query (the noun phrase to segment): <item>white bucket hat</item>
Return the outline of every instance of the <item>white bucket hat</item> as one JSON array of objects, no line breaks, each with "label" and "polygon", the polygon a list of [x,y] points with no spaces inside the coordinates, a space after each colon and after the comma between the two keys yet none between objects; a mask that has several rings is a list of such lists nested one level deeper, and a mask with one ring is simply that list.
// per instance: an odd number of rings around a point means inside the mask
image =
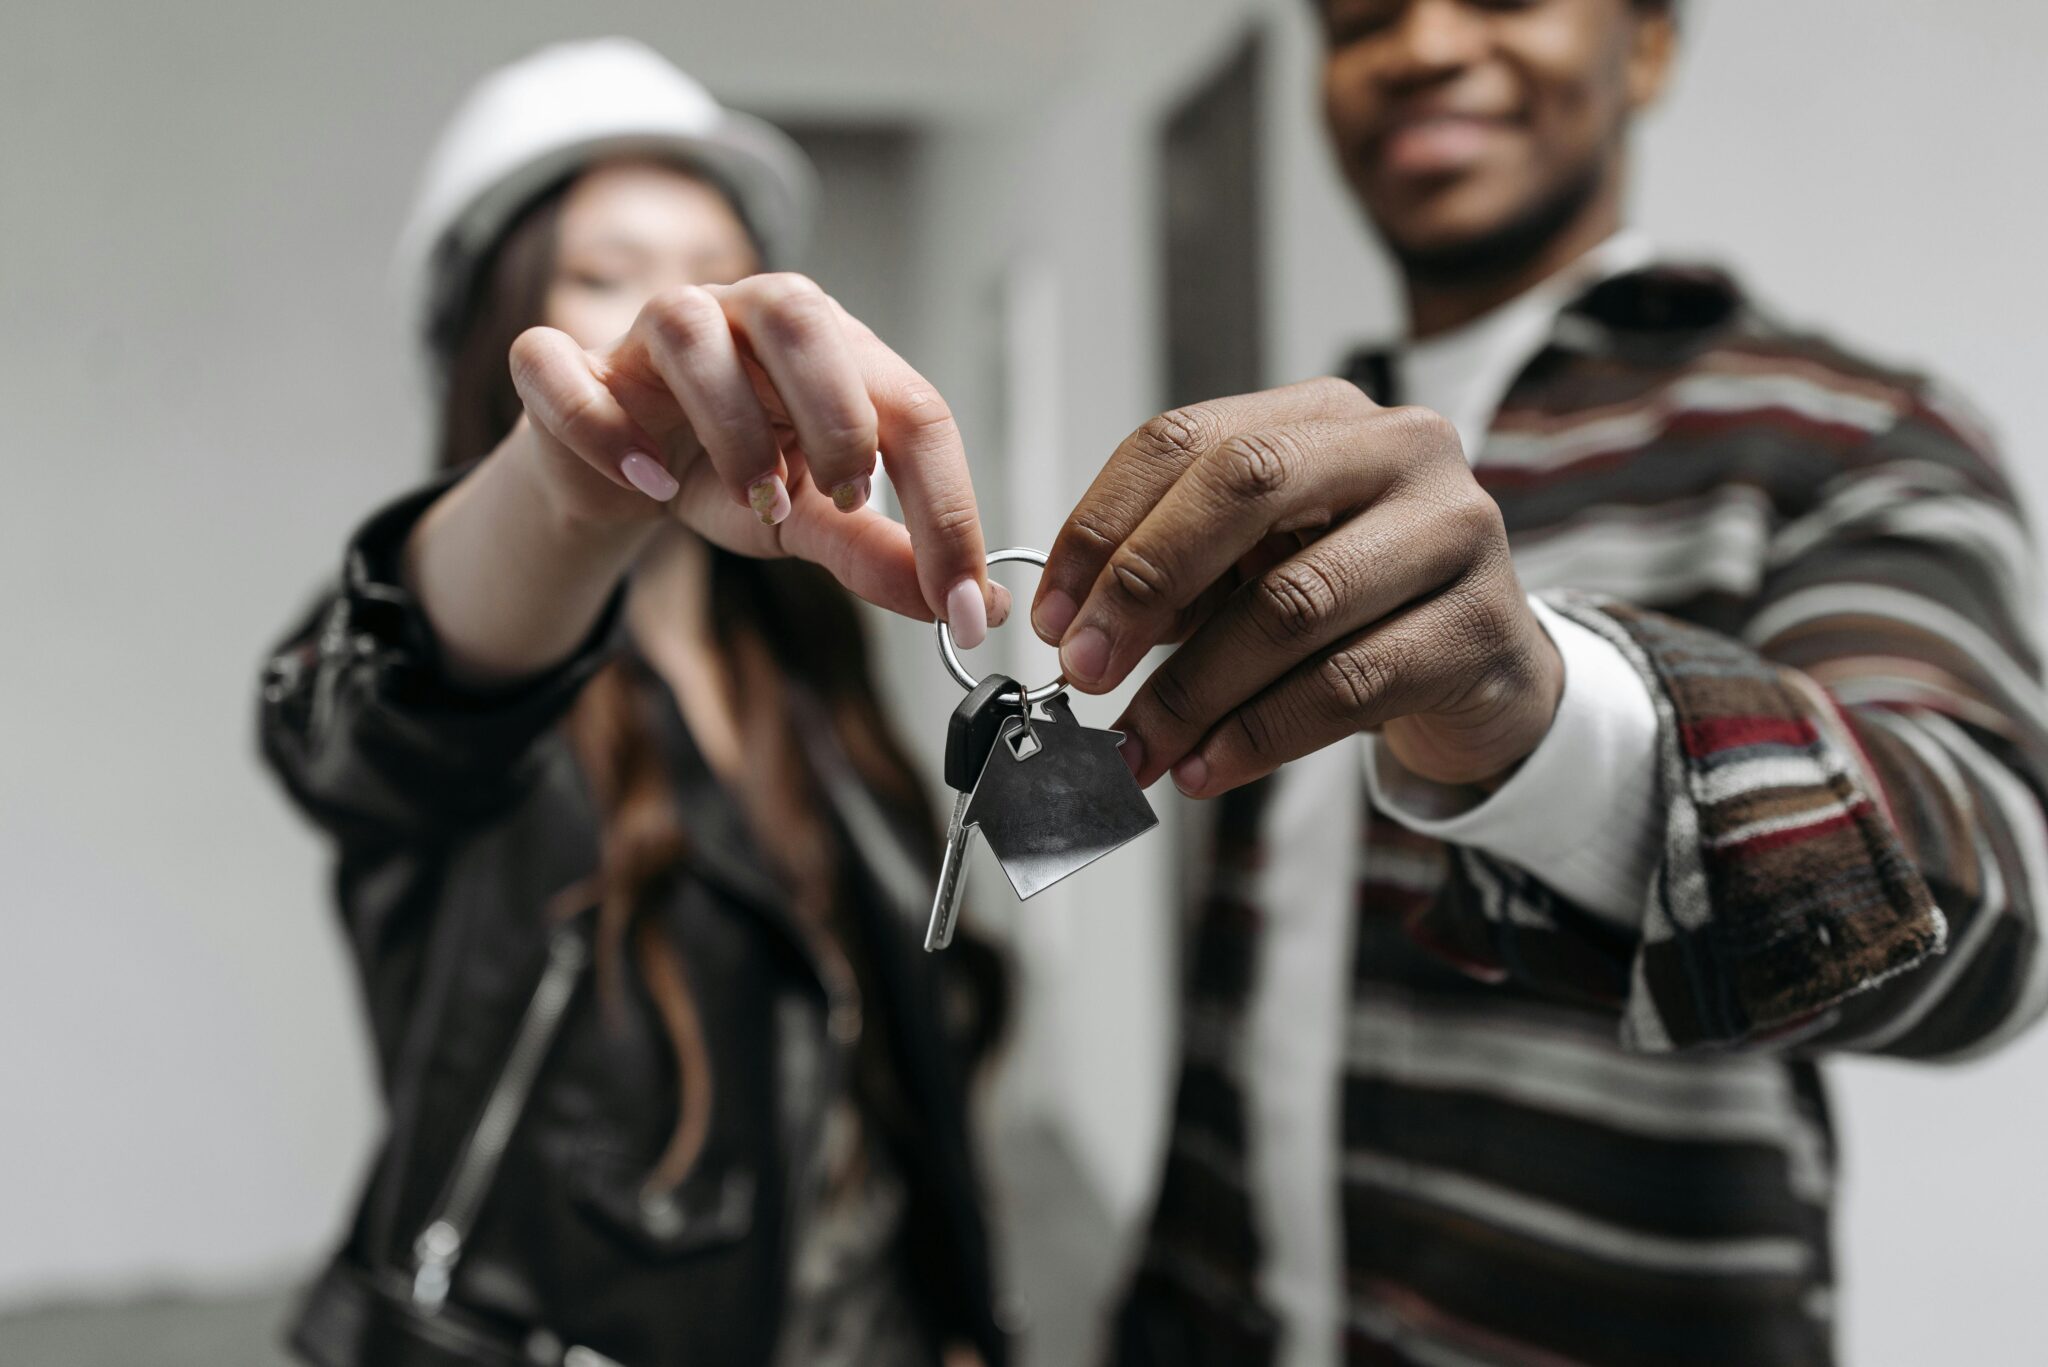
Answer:
[{"label": "white bucket hat", "polygon": [[701,84],[637,40],[616,37],[552,45],[490,73],[472,89],[446,127],[427,161],[395,261],[396,284],[420,335],[429,337],[465,287],[476,264],[532,196],[584,164],[615,155],[646,154],[674,157],[712,177],[730,195],[769,269],[789,269],[801,258],[815,198],[815,172],[798,146],[770,123],[722,107]]}]

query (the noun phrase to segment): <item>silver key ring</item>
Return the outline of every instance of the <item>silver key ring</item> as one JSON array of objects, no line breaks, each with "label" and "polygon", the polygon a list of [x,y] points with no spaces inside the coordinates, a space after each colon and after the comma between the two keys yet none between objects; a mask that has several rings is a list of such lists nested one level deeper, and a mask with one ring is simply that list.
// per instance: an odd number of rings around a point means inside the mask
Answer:
[{"label": "silver key ring", "polygon": [[[948,626],[943,620],[936,623],[936,636],[941,657],[950,673],[969,692],[980,684],[981,680],[970,673],[960,658]],[[986,558],[989,565],[1013,561],[1022,561],[1043,567],[1049,558],[1045,552],[1025,547],[1010,547],[990,553]],[[1065,692],[1069,684],[1062,674],[1050,683],[1023,691],[1023,702],[1028,710]]]}]

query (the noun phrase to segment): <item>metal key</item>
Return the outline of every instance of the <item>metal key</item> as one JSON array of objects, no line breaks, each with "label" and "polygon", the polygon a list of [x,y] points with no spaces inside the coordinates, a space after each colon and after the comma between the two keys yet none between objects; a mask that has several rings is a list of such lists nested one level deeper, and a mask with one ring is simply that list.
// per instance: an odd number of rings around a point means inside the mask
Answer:
[{"label": "metal key", "polygon": [[944,765],[944,780],[958,792],[949,823],[939,877],[925,940],[925,950],[933,952],[945,948],[952,940],[964,889],[967,847],[973,827],[965,820],[978,780],[1006,724],[1016,721],[1023,711],[1022,690],[1016,681],[1000,674],[990,674],[971,690],[949,719]]},{"label": "metal key", "polygon": [[[940,657],[953,677],[970,692],[949,725],[945,778],[957,792],[925,944],[928,952],[946,947],[954,934],[970,833],[980,830],[1020,898],[1028,898],[1157,825],[1157,819],[1120,754],[1121,733],[1080,726],[1065,698],[1065,676],[1028,690],[1000,674],[977,680],[959,657],[945,621],[934,625]],[[1044,567],[1049,557],[1034,549],[1014,547],[988,553],[989,565],[1021,560]]]}]

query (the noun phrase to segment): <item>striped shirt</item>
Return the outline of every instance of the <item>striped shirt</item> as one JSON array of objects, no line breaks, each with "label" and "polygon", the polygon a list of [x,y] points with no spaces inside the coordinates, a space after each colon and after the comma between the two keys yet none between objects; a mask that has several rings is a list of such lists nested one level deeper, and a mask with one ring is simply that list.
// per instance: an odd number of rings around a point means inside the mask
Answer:
[{"label": "striped shirt", "polygon": [[[1834,1048],[1948,1059],[1991,1049],[2035,1018],[2048,998],[2048,957],[2035,953],[2048,869],[2040,793],[2048,783],[2048,722],[2040,682],[2033,555],[2013,495],[1979,426],[1936,388],[1772,323],[1722,275],[1658,268],[1607,280],[1562,313],[1550,343],[1509,388],[1475,470],[1502,508],[1525,584],[1626,657],[1655,701],[1662,858],[1633,928],[1596,916],[1503,859],[1419,836],[1365,809],[1339,1122],[1346,1349],[1351,1362],[1454,1364],[1831,1363],[1833,1140],[1816,1060]],[[1269,1240],[1247,1186],[1244,1019],[1266,915],[1257,902],[1269,788],[1258,784],[1218,802],[1213,868],[1190,923],[1181,1077],[1152,1230],[1116,1325],[1114,1359],[1125,1365],[1271,1362],[1278,1325],[1258,1278]],[[1375,390],[1376,365],[1363,357],[1353,377]]]}]

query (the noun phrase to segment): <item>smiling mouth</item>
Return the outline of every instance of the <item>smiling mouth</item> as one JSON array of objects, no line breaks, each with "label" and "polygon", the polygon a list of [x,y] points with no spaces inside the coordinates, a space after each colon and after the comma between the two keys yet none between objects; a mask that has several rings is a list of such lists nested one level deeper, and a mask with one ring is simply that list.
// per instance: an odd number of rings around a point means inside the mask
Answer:
[{"label": "smiling mouth", "polygon": [[1494,142],[1512,127],[1506,119],[1462,114],[1435,114],[1403,119],[1375,140],[1371,158],[1379,171],[1401,177],[1439,177],[1458,174],[1479,161]]}]

